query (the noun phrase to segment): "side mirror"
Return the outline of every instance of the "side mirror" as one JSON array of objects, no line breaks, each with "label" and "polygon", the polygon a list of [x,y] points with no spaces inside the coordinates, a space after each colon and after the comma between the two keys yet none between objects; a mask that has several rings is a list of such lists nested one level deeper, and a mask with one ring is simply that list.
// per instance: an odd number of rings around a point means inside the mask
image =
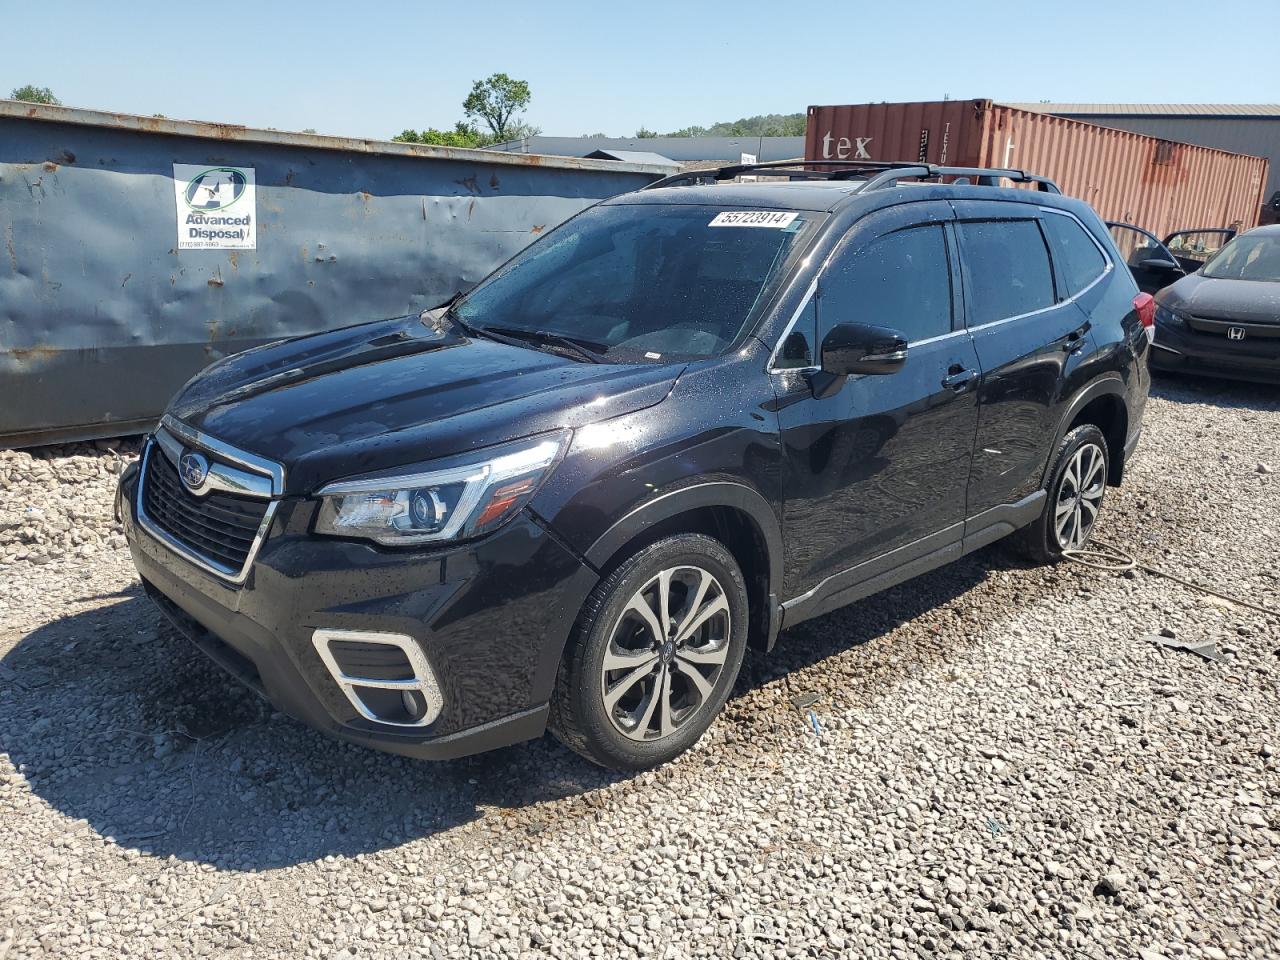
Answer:
[{"label": "side mirror", "polygon": [[1142,268],[1154,270],[1169,271],[1181,271],[1181,267],[1174,261],[1161,257],[1155,257],[1143,261],[1138,265]]},{"label": "side mirror", "polygon": [[889,328],[857,323],[836,324],[824,338],[821,348],[821,366],[824,372],[838,376],[855,374],[882,375],[895,373],[904,366],[908,352],[908,341],[897,331]]}]

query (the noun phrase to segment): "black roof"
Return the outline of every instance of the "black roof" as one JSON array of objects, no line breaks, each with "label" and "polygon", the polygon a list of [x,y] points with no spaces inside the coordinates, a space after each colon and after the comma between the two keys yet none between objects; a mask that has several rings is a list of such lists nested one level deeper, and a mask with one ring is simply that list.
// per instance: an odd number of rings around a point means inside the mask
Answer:
[{"label": "black roof", "polygon": [[789,182],[729,183],[710,185],[673,186],[635,191],[606,200],[605,204],[677,204],[813,211],[829,211],[859,192],[860,183],[856,181],[803,181]]}]

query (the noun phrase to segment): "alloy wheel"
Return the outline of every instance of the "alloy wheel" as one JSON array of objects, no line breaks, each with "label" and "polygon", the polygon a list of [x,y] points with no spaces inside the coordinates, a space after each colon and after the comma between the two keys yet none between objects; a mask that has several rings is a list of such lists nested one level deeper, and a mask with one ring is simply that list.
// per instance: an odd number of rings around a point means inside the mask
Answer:
[{"label": "alloy wheel", "polygon": [[1054,530],[1059,547],[1064,550],[1078,550],[1083,547],[1094,525],[1105,490],[1105,454],[1099,446],[1093,443],[1084,443],[1074,452],[1059,483],[1054,512]]},{"label": "alloy wheel", "polygon": [[712,696],[729,653],[731,631],[729,600],[721,583],[708,571],[696,566],[678,566],[660,571],[632,595],[613,627],[603,661],[600,689],[606,712],[614,728],[630,739],[644,741],[667,737],[688,722]]}]

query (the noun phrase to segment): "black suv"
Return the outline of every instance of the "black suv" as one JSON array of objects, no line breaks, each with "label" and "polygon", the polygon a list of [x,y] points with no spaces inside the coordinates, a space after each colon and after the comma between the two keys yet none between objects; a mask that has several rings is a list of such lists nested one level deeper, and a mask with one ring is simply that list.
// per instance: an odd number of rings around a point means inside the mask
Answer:
[{"label": "black suv", "polygon": [[[1024,173],[912,165],[796,164],[701,171],[597,204],[535,242],[462,297],[426,313],[266,345],[215,363],[182,389],[121,486],[118,506],[146,591],[205,652],[284,711],[349,740],[416,757],[450,758],[539,736],[548,726],[575,751],[610,767],[637,769],[664,762],[696,742],[727,698],[748,644],[768,651],[780,630],[927,571],[1018,530],[1029,554],[1044,562],[1082,545],[1137,441],[1149,381],[1146,363],[1154,305],[1136,286],[1102,223],[1087,205]],[[747,170],[787,182],[719,183]],[[1001,176],[1039,189],[995,186]]]}]

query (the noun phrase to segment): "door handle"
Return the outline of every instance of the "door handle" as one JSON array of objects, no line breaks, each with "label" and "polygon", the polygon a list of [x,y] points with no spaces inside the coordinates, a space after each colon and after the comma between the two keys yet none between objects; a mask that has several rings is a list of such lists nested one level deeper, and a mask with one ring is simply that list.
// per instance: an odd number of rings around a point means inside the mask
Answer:
[{"label": "door handle", "polygon": [[974,380],[978,377],[978,370],[964,368],[957,364],[950,367],[947,375],[941,381],[942,386],[961,393]]}]

